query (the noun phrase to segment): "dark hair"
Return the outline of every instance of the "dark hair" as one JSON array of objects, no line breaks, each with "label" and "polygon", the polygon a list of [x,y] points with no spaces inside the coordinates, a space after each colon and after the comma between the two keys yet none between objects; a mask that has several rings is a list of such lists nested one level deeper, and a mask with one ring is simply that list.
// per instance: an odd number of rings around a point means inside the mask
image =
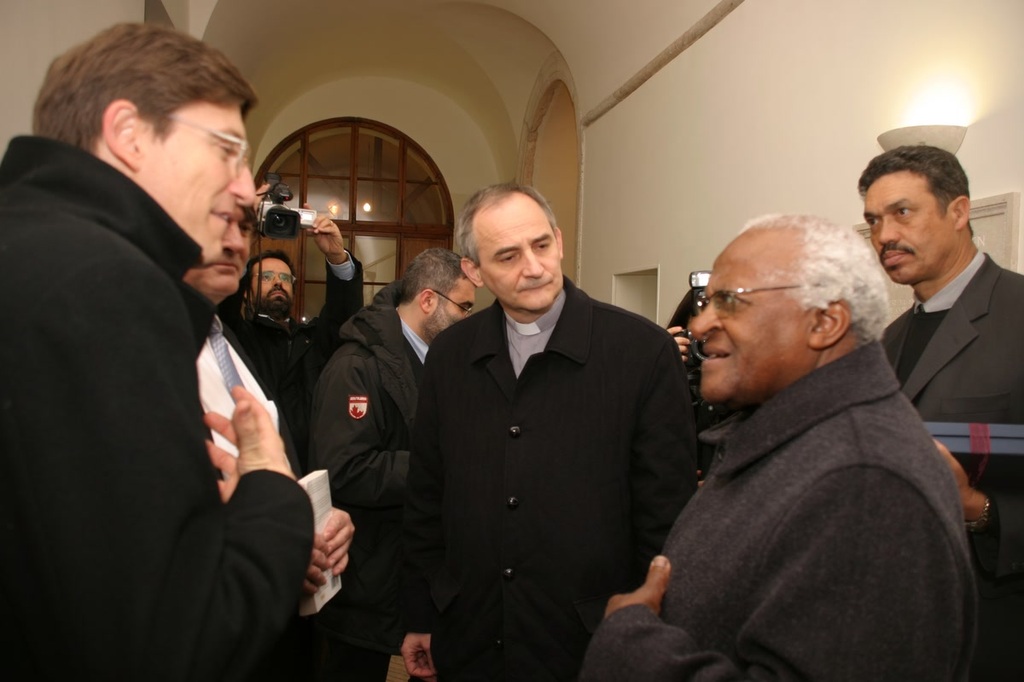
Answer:
[{"label": "dark hair", "polygon": [[522,194],[534,200],[543,211],[553,231],[557,228],[555,215],[548,201],[533,187],[516,183],[506,183],[489,186],[477,191],[466,202],[457,217],[454,232],[455,245],[463,255],[474,263],[479,264],[479,255],[473,231],[473,222],[479,211],[496,204],[514,194]]},{"label": "dark hair", "polygon": [[257,219],[255,208],[249,205],[244,205],[242,209],[243,216],[239,222],[243,229],[243,234],[247,234],[251,235],[256,229]]},{"label": "dark hair", "polygon": [[860,196],[864,198],[868,190],[879,178],[893,173],[905,171],[920,175],[927,180],[931,193],[936,197],[943,213],[951,202],[959,196],[970,196],[967,176],[955,155],[947,151],[935,147],[923,146],[901,146],[877,156],[870,162],[860,177],[858,185]]},{"label": "dark hair", "polygon": [[252,286],[254,274],[261,269],[262,261],[269,258],[278,259],[285,263],[291,273],[294,274],[295,270],[290,257],[285,251],[275,249],[262,252],[252,257],[247,261],[245,271],[241,279],[240,288],[244,308],[248,316],[259,311],[261,302],[253,300]]},{"label": "dark hair", "polygon": [[119,99],[131,101],[137,108],[141,117],[152,124],[156,135],[162,137],[169,127],[168,115],[189,103],[204,102],[226,106],[239,105],[243,118],[256,102],[255,91],[223,53],[195,38],[165,26],[131,23],[115,25],[52,61],[35,103],[33,129],[37,135],[65,142],[91,152],[102,130],[103,113],[110,103]]},{"label": "dark hair", "polygon": [[451,250],[440,248],[430,248],[420,253],[409,263],[402,277],[402,284],[398,300],[399,304],[411,302],[423,289],[431,289],[447,295],[460,279],[465,278],[461,265],[461,258]]},{"label": "dark hair", "polygon": [[666,327],[674,327],[678,326],[684,328],[688,327],[690,319],[693,315],[693,289],[689,289],[680,302],[671,317]]}]

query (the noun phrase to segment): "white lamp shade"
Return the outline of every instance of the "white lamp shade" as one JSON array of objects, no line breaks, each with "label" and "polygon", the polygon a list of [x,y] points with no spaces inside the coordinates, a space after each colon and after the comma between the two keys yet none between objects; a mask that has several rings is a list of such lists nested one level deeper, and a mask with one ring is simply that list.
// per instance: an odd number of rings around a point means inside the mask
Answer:
[{"label": "white lamp shade", "polygon": [[912,126],[890,130],[878,136],[877,140],[883,150],[888,151],[897,147],[907,145],[926,145],[939,148],[955,154],[961,145],[966,133],[967,128],[962,126],[944,125],[924,125],[922,126]]}]

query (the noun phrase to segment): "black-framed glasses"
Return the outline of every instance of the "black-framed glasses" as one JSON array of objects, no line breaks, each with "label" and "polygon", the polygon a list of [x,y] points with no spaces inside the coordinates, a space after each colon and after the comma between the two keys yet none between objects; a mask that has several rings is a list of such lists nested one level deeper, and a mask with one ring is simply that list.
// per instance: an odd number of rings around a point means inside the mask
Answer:
[{"label": "black-framed glasses", "polygon": [[455,305],[457,307],[462,311],[464,315],[469,315],[474,307],[473,303],[460,303],[452,299],[446,295],[434,289],[429,290]]},{"label": "black-framed glasses", "polygon": [[705,290],[697,293],[695,298],[698,314],[706,309],[709,304],[713,304],[718,316],[728,316],[735,313],[739,303],[751,304],[740,296],[748,294],[802,288],[806,285],[798,284],[790,285],[756,288],[739,288],[735,290],[720,289],[708,296]]},{"label": "black-framed glasses", "polygon": [[230,134],[219,131],[189,120],[177,114],[172,113],[167,116],[168,119],[184,125],[199,132],[205,133],[212,137],[215,142],[227,155],[230,162],[234,164],[234,168],[236,175],[241,172],[242,168],[248,164],[249,144],[246,140]]}]

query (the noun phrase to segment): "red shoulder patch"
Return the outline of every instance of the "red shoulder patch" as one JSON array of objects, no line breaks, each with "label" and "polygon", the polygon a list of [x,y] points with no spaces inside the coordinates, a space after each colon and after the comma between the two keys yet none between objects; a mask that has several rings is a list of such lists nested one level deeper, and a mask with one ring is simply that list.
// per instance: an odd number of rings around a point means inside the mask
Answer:
[{"label": "red shoulder patch", "polygon": [[350,416],[355,419],[361,419],[367,415],[369,406],[368,396],[362,395],[350,395],[348,411]]}]

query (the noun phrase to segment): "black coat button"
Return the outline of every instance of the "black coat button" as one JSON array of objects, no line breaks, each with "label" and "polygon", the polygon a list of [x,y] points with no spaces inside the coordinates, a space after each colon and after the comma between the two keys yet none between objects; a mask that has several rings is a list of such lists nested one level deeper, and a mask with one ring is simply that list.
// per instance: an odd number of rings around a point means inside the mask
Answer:
[{"label": "black coat button", "polygon": [[505,580],[512,580],[515,575],[515,570],[511,568],[507,568],[503,570],[502,575]]},{"label": "black coat button", "polygon": [[507,499],[507,507],[510,509],[516,509],[519,505],[519,499],[514,496],[512,496]]},{"label": "black coat button", "polygon": [[512,426],[509,430],[510,437],[514,438],[518,438],[521,434],[521,428],[518,426]]}]

